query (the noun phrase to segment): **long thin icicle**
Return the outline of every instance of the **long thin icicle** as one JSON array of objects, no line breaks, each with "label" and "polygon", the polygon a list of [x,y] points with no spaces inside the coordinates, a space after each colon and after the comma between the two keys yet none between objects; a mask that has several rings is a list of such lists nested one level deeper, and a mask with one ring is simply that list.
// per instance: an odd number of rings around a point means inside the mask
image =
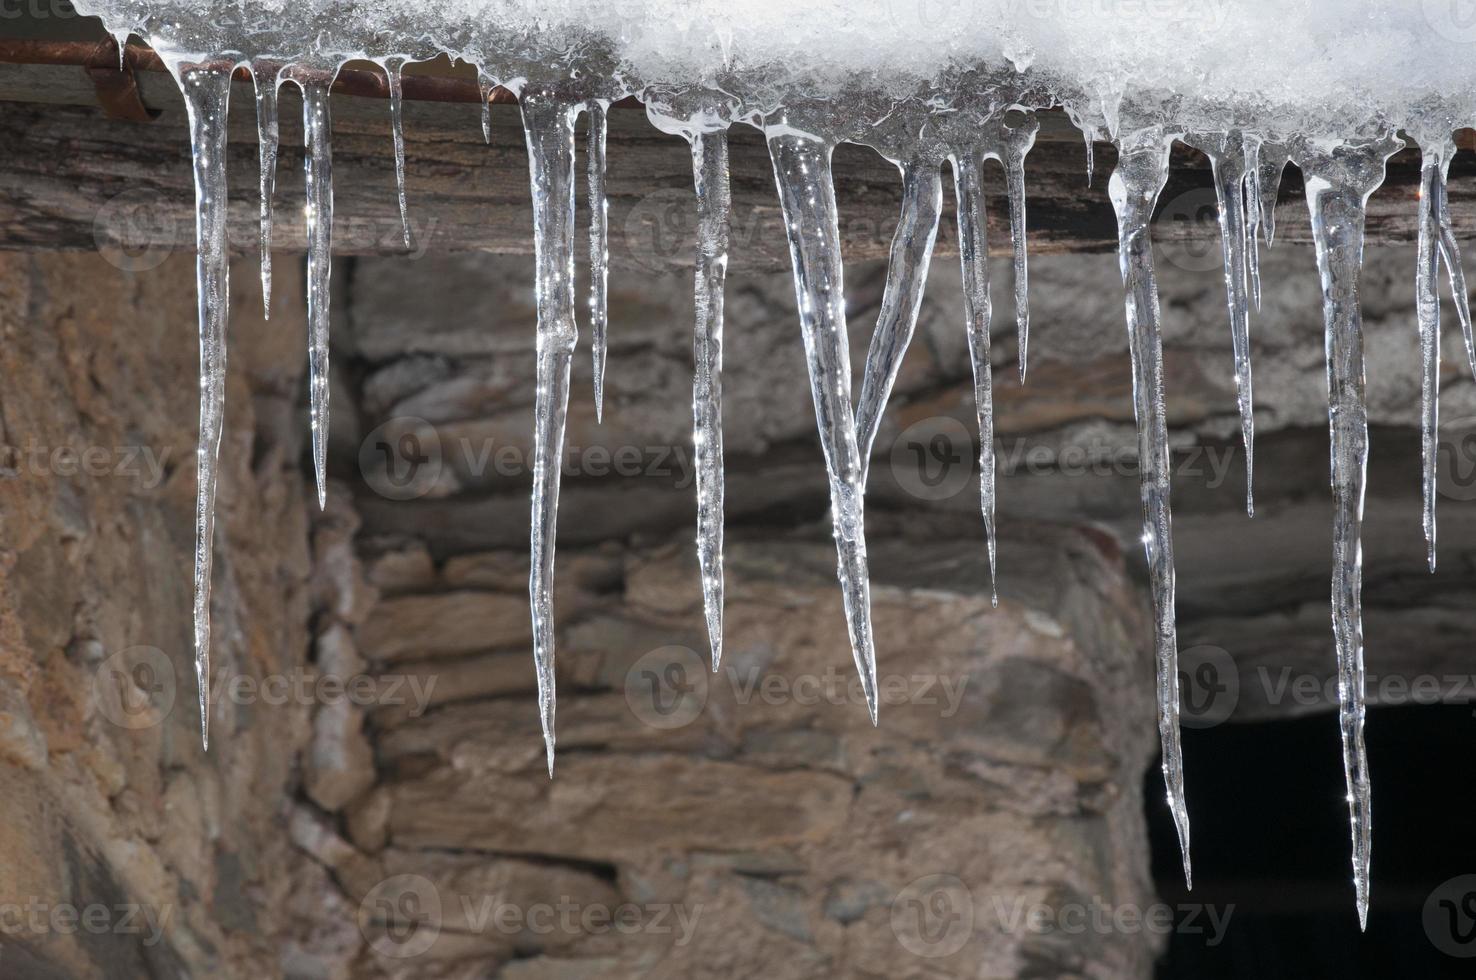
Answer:
[{"label": "long thin icicle", "polygon": [[531,562],[529,587],[540,712],[550,777],[553,773],[555,741],[555,631],[553,604],[556,527],[572,357],[576,344],[574,242],[575,193],[574,188],[576,105],[542,91],[526,90],[520,98],[528,155],[533,206],[537,309],[537,383],[534,424],[534,466],[531,505]]},{"label": "long thin icicle", "polygon": [[1151,586],[1157,675],[1158,720],[1162,749],[1162,765],[1170,810],[1178,833],[1187,886],[1192,887],[1189,824],[1185,801],[1182,752],[1180,737],[1174,569],[1170,501],[1170,456],[1165,409],[1159,299],[1153,265],[1150,224],[1156,202],[1167,180],[1171,140],[1159,127],[1127,133],[1119,142],[1119,164],[1109,180],[1109,195],[1118,219],[1120,267],[1125,289],[1126,314],[1133,374],[1134,408],[1138,431],[1140,484],[1144,515],[1143,538]]},{"label": "long thin icicle", "polygon": [[1436,217],[1444,147],[1426,145],[1422,147],[1421,176],[1418,210],[1418,244],[1416,278],[1416,304],[1421,367],[1422,487],[1422,524],[1427,546],[1427,561],[1430,572],[1436,570],[1436,480],[1438,457],[1440,343],[1440,309],[1438,282],[1440,258],[1438,221]]},{"label": "long thin icicle", "polygon": [[1231,330],[1237,397],[1245,456],[1247,489],[1246,505],[1248,515],[1254,516],[1253,482],[1254,430],[1251,354],[1249,336],[1249,315],[1250,293],[1245,204],[1243,185],[1246,168],[1239,134],[1206,134],[1195,138],[1190,142],[1209,157],[1216,192],[1226,294]]},{"label": "long thin icicle", "polygon": [[230,69],[186,68],[178,74],[189,116],[196,200],[197,275],[200,370],[200,408],[195,525],[194,586],[194,648],[203,747],[208,750],[210,703],[210,604],[213,558],[214,511],[225,398],[229,288],[227,169],[227,116],[231,78]]},{"label": "long thin icicle", "polygon": [[1371,795],[1364,739],[1365,704],[1361,596],[1361,528],[1365,493],[1368,442],[1362,326],[1359,293],[1367,199],[1383,181],[1385,160],[1404,145],[1399,139],[1388,137],[1378,142],[1356,146],[1306,146],[1300,154],[1323,294],[1331,448],[1331,481],[1334,499],[1332,619],[1338,665],[1339,715],[1351,829],[1353,874],[1360,928],[1367,926],[1371,840]]},{"label": "long thin icicle", "polygon": [[1029,111],[1019,126],[1001,126],[1001,158],[1005,167],[1013,250],[1014,296],[1016,310],[1019,375],[1022,384],[1026,378],[1029,331],[1028,266],[1026,227],[1025,162],[1035,142],[1040,124],[1034,113]]},{"label": "long thin icicle", "polygon": [[1244,155],[1244,174],[1240,190],[1245,217],[1244,248],[1253,304],[1257,312],[1261,310],[1262,299],[1259,261],[1260,230],[1261,222],[1260,197],[1260,158],[1262,138],[1245,133],[1242,137],[1242,148]]},{"label": "long thin icicle", "polygon": [[1438,224],[1441,259],[1445,266],[1462,331],[1469,364],[1473,377],[1476,377],[1476,340],[1473,336],[1472,316],[1459,247],[1454,230],[1448,202],[1447,175],[1454,148],[1452,144],[1443,156],[1439,180],[1437,184],[1438,198],[1435,204],[1435,211]]},{"label": "long thin icicle", "polygon": [[259,150],[260,238],[260,274],[262,289],[264,318],[269,318],[271,309],[272,260],[271,256],[273,204],[279,140],[279,128],[277,104],[279,68],[273,64],[251,66],[255,90]]},{"label": "long thin icicle", "polygon": [[785,222],[793,268],[796,294],[819,433],[829,480],[833,527],[838,553],[838,571],[853,654],[873,724],[877,722],[876,662],[870,616],[869,577],[863,522],[864,506],[863,469],[852,411],[850,370],[838,218],[831,173],[832,144],[781,125],[770,130],[768,142]]},{"label": "long thin icicle", "polygon": [[588,185],[590,281],[589,310],[591,324],[594,400],[597,423],[602,420],[607,343],[608,313],[608,204],[606,192],[606,145],[607,121],[605,105],[595,100],[588,107],[587,157]]},{"label": "long thin icicle", "polygon": [[306,151],[304,158],[305,178],[307,258],[307,296],[309,359],[310,425],[318,501],[321,509],[326,506],[327,454],[329,430],[329,328],[333,206],[331,127],[328,86],[317,82],[303,85],[303,116]]},{"label": "long thin icicle", "polygon": [[990,335],[992,308],[988,268],[987,220],[982,181],[982,155],[977,148],[968,148],[950,156],[954,179],[966,326],[973,375],[976,414],[980,436],[979,457],[982,513],[986,531],[992,600],[997,606],[996,571],[995,490],[995,468],[992,399],[992,371],[990,359]]},{"label": "long thin icicle", "polygon": [[900,165],[903,189],[899,219],[890,247],[886,281],[876,326],[868,351],[861,390],[856,409],[856,432],[863,466],[861,484],[864,491],[871,453],[885,408],[918,319],[942,208],[942,183],[939,159],[923,155]]},{"label": "long thin icicle", "polygon": [[694,286],[695,307],[693,408],[696,467],[698,550],[706,621],[710,642],[712,670],[719,670],[723,644],[724,579],[723,556],[725,491],[722,416],[722,357],[725,279],[728,261],[730,196],[727,131],[693,134],[691,144],[698,225]]},{"label": "long thin icicle", "polygon": [[408,252],[414,248],[408,214],[406,190],[405,145],[403,133],[402,90],[402,70],[405,60],[401,58],[394,58],[386,61],[383,66],[387,77],[398,203],[402,224],[404,246]]}]

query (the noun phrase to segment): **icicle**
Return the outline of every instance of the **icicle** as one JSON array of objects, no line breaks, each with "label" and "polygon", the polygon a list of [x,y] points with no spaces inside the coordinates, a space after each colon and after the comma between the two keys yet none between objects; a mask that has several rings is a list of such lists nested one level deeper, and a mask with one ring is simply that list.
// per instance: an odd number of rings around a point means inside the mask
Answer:
[{"label": "icicle", "polygon": [[1085,147],[1086,175],[1086,183],[1088,187],[1092,186],[1094,179],[1094,131],[1090,128],[1085,128],[1083,132]]},{"label": "icicle", "polygon": [[1244,251],[1250,285],[1252,303],[1259,314],[1261,309],[1262,297],[1259,264],[1259,252],[1261,219],[1260,202],[1260,154],[1262,139],[1245,133],[1242,138],[1242,147],[1244,159],[1242,186],[1239,190],[1242,198],[1241,206],[1245,215],[1244,228]]},{"label": "icicle", "polygon": [[1013,249],[1014,275],[1014,296],[1016,309],[1019,374],[1022,385],[1026,379],[1029,324],[1025,181],[1024,162],[1035,141],[1040,122],[1031,111],[1019,126],[1002,126],[1002,158],[1006,171]]},{"label": "icicle", "polygon": [[333,205],[331,153],[331,126],[328,85],[315,82],[302,85],[304,136],[306,147],[304,159],[306,214],[310,411],[313,461],[320,510],[326,506],[327,454],[329,430],[329,327]]},{"label": "icicle", "polygon": [[272,260],[271,251],[273,204],[279,133],[277,103],[279,73],[276,65],[252,65],[252,73],[255,90],[258,134],[260,174],[259,186],[260,200],[260,275],[262,287],[264,318],[269,318],[271,306]]},{"label": "icicle", "polygon": [[1473,338],[1472,317],[1459,246],[1457,242],[1449,209],[1447,186],[1447,175],[1451,159],[1454,154],[1454,146],[1450,145],[1442,158],[1442,165],[1436,189],[1438,193],[1435,209],[1439,232],[1440,255],[1447,272],[1453,299],[1462,328],[1464,342],[1472,375],[1476,378],[1476,338]]},{"label": "icicle", "polygon": [[881,418],[917,322],[941,213],[942,185],[939,160],[931,156],[919,156],[901,165],[903,190],[900,215],[890,248],[886,281],[876,326],[869,348],[856,413],[857,440],[862,462],[861,486],[864,492],[871,453]]},{"label": "icicle", "polygon": [[540,711],[550,777],[553,771],[555,738],[555,632],[553,614],[554,569],[557,515],[572,357],[577,338],[574,291],[574,213],[575,119],[578,106],[538,90],[525,90],[520,101],[527,146],[533,206],[538,320],[533,489],[531,503],[531,564],[529,586]]},{"label": "icicle", "polygon": [[1187,885],[1192,886],[1189,827],[1185,798],[1180,737],[1174,570],[1170,502],[1170,456],[1164,399],[1160,311],[1149,228],[1155,204],[1167,180],[1171,139],[1157,126],[1120,137],[1118,166],[1109,180],[1109,194],[1118,218],[1120,263],[1126,298],[1126,315],[1134,380],[1134,410],[1138,428],[1140,487],[1144,513],[1143,537],[1152,592],[1159,727],[1168,802],[1178,834]]},{"label": "icicle", "polygon": [[404,245],[407,251],[414,251],[407,207],[405,171],[405,152],[402,115],[402,79],[401,72],[406,59],[393,58],[385,61],[383,65],[387,76],[398,203],[402,224]]},{"label": "icicle", "polygon": [[979,456],[982,512],[986,531],[992,602],[997,605],[996,573],[995,476],[990,349],[990,326],[992,307],[989,286],[986,206],[982,186],[982,156],[977,148],[968,148],[951,156],[955,188],[965,318],[974,382],[975,407],[980,435]]},{"label": "icicle", "polygon": [[1427,545],[1428,569],[1433,573],[1436,568],[1436,479],[1438,455],[1440,341],[1440,311],[1438,280],[1440,258],[1438,221],[1436,217],[1444,146],[1422,146],[1421,179],[1418,203],[1418,247],[1416,277],[1416,306],[1421,363],[1422,489],[1423,504],[1422,523]]},{"label": "icicle", "polygon": [[694,279],[695,308],[693,404],[699,565],[702,579],[705,616],[710,641],[712,670],[718,671],[722,655],[724,596],[723,546],[724,530],[724,474],[721,381],[725,277],[728,263],[730,194],[727,133],[721,131],[691,135],[691,144],[698,223],[698,238]]},{"label": "icicle", "polygon": [[838,571],[853,654],[873,724],[877,721],[876,663],[870,617],[868,565],[863,523],[864,491],[860,481],[863,469],[852,412],[850,365],[844,300],[841,247],[831,170],[832,145],[781,124],[768,130],[768,142],[790,246],[797,300],[818,427],[829,478],[833,526],[838,552]]},{"label": "icicle", "polygon": [[1361,596],[1361,527],[1365,490],[1368,442],[1361,314],[1357,287],[1362,263],[1366,200],[1383,181],[1385,161],[1404,144],[1392,136],[1373,143],[1332,147],[1304,146],[1297,160],[1303,171],[1323,293],[1331,446],[1331,478],[1335,507],[1333,540],[1332,619],[1338,666],[1341,735],[1350,814],[1354,882],[1360,928],[1367,926],[1371,832],[1370,788],[1363,734],[1365,710]]},{"label": "icicle", "polygon": [[489,146],[491,143],[491,102],[493,90],[496,88],[496,84],[490,77],[479,71],[478,76],[478,84],[481,101],[481,125],[485,141]]},{"label": "icicle", "polygon": [[1276,225],[1276,209],[1281,181],[1285,167],[1290,162],[1285,147],[1265,142],[1260,148],[1256,184],[1259,195],[1260,224],[1268,247],[1274,244]]},{"label": "icicle", "polygon": [[1186,140],[1209,157],[1216,192],[1225,284],[1231,331],[1238,404],[1246,462],[1247,498],[1247,515],[1254,516],[1253,483],[1254,432],[1251,355],[1249,337],[1249,295],[1246,214],[1242,187],[1246,169],[1241,150],[1242,143],[1236,134],[1202,134]]},{"label": "icicle", "polygon": [[194,647],[203,746],[208,750],[210,665],[210,601],[212,577],[214,516],[219,449],[224,419],[229,291],[227,167],[227,116],[232,71],[228,69],[190,68],[177,75],[188,107],[196,197],[197,274],[200,374],[200,408],[195,525],[194,586]]},{"label": "icicle", "polygon": [[588,178],[590,281],[589,308],[592,332],[594,402],[597,422],[602,421],[608,321],[608,205],[605,187],[606,157],[606,110],[603,103],[595,101],[588,106],[587,158]]}]

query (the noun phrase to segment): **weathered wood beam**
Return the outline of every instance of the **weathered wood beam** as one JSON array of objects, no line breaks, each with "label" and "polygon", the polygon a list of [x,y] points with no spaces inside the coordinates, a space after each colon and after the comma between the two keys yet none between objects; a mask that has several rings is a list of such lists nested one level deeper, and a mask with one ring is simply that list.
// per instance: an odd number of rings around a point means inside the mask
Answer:
[{"label": "weathered wood beam", "polygon": [[[193,248],[192,192],[184,108],[171,78],[158,71],[138,71],[138,95],[158,117],[148,123],[112,120],[99,109],[93,82],[80,67],[0,63],[0,248],[90,248],[119,242],[132,249]],[[493,145],[482,143],[477,106],[447,101],[412,101],[405,103],[408,191],[417,254],[423,250],[532,251],[524,144],[516,105],[493,105]],[[637,108],[610,114],[609,181],[612,257],[616,264],[676,268],[690,263],[693,222],[689,157],[683,140],[658,133]],[[344,93],[333,99],[336,188],[335,250],[345,254],[393,254],[402,251],[386,106],[380,98]],[[1086,186],[1083,146],[1062,116],[1051,114],[1028,165],[1029,239],[1034,253],[1110,250],[1115,244],[1115,223],[1104,188],[1115,156],[1109,144],[1097,144],[1097,183]],[[736,268],[779,270],[789,265],[785,237],[765,146],[758,132],[739,126],[732,135],[733,261]],[[896,170],[869,149],[843,145],[836,153],[837,195],[841,206],[843,247],[853,261],[885,257],[896,220],[900,188]],[[1198,241],[1215,248],[1214,202],[1207,165],[1196,152],[1179,148],[1154,234],[1159,242]],[[247,252],[256,245],[257,146],[250,84],[237,82],[231,116],[231,238],[235,248]],[[285,251],[302,250],[301,133],[295,89],[282,93],[282,148],[278,183],[276,245]],[[1373,242],[1413,241],[1416,231],[1417,154],[1408,149],[1391,161],[1388,181],[1371,203],[1367,232]],[[1476,227],[1476,157],[1463,151],[1452,166],[1450,200],[1458,228]],[[1293,168],[1283,184],[1277,233],[1282,241],[1309,241],[1299,175]],[[1004,253],[1009,244],[1002,178],[996,171],[990,218],[993,251]],[[941,255],[957,252],[952,213],[945,215],[937,244]]]}]

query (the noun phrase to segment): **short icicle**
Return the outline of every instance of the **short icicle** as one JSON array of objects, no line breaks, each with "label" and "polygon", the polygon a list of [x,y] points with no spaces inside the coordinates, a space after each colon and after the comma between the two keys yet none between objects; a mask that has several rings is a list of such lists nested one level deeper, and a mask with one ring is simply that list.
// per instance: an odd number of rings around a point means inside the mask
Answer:
[{"label": "short icicle", "polygon": [[327,455],[329,432],[329,344],[333,202],[331,147],[331,126],[328,85],[318,82],[302,84],[304,134],[306,149],[304,160],[306,208],[308,337],[309,343],[310,424],[315,478],[320,509],[326,507]]},{"label": "short icicle", "polygon": [[479,71],[478,76],[478,85],[480,98],[481,126],[485,143],[491,145],[491,101],[494,90],[497,86],[493,79]]},{"label": "short icicle", "polygon": [[1171,461],[1167,435],[1159,299],[1153,265],[1150,225],[1154,207],[1167,179],[1171,138],[1157,126],[1125,134],[1119,141],[1119,162],[1109,181],[1109,195],[1118,219],[1120,267],[1125,289],[1126,315],[1133,374],[1134,408],[1138,431],[1140,486],[1144,517],[1143,537],[1152,594],[1157,682],[1158,719],[1168,803],[1178,834],[1187,886],[1192,887],[1189,824],[1185,799],[1179,719],[1178,661],[1175,616],[1175,575],[1171,527],[1170,492]]},{"label": "short icicle", "polygon": [[863,469],[861,483],[864,490],[870,457],[883,413],[917,323],[942,209],[941,160],[924,154],[900,165],[903,189],[900,213],[890,248],[886,281],[875,330],[869,347],[856,413],[856,431]]},{"label": "short icicle", "polygon": [[1252,302],[1256,311],[1260,312],[1262,300],[1259,260],[1261,214],[1260,209],[1260,152],[1263,140],[1250,134],[1244,134],[1242,138],[1244,161],[1242,185],[1239,191],[1245,216],[1244,227],[1244,248]]},{"label": "short icicle", "polygon": [[1025,160],[1034,144],[1039,128],[1039,122],[1034,113],[1025,113],[1025,120],[1019,126],[1002,126],[1001,156],[1006,172],[1013,250],[1014,298],[1016,310],[1019,375],[1022,384],[1026,379],[1029,326],[1028,277],[1026,225]]},{"label": "short icicle", "polygon": [[592,345],[594,402],[597,423],[602,421],[608,326],[608,202],[606,192],[606,146],[607,120],[605,103],[595,100],[588,106],[588,129],[586,147],[588,191],[590,279],[589,305]]},{"label": "short icicle", "polygon": [[210,610],[213,558],[214,512],[225,399],[229,289],[227,169],[227,116],[231,79],[231,68],[185,67],[177,75],[186,100],[190,129],[196,199],[197,272],[200,373],[200,407],[195,524],[194,588],[193,606],[195,661],[203,747],[208,751],[211,629]]},{"label": "short icicle", "polygon": [[877,686],[875,652],[870,615],[869,573],[863,521],[864,507],[863,469],[853,414],[838,216],[831,173],[832,144],[779,123],[768,131],[768,143],[784,216],[793,267],[797,301],[818,428],[829,479],[833,528],[838,554],[838,571],[853,655],[873,725],[877,722]]},{"label": "short icicle", "polygon": [[525,90],[520,101],[528,153],[533,208],[537,310],[537,381],[533,437],[534,462],[531,516],[529,589],[540,712],[550,778],[554,767],[556,690],[555,681],[554,567],[557,517],[572,357],[576,345],[574,244],[575,212],[575,120],[579,105],[540,90]]},{"label": "short icicle", "polygon": [[272,259],[271,255],[274,193],[279,141],[278,103],[279,69],[275,64],[253,64],[252,71],[255,92],[259,148],[260,240],[260,275],[263,299],[264,318],[269,318],[271,309]]},{"label": "short icicle", "polygon": [[1259,149],[1256,183],[1259,198],[1255,205],[1259,209],[1260,217],[1259,224],[1268,247],[1274,245],[1276,225],[1276,209],[1282,177],[1289,160],[1285,147],[1275,144],[1263,143]]},{"label": "short icicle", "polygon": [[1246,209],[1243,188],[1246,167],[1239,134],[1202,134],[1189,139],[1190,144],[1204,152],[1210,161],[1217,199],[1219,228],[1233,351],[1234,371],[1245,459],[1247,490],[1246,501],[1247,515],[1254,516],[1253,480],[1254,428],[1251,353],[1249,335],[1250,288]]},{"label": "short icicle", "polygon": [[386,61],[383,66],[386,73],[391,124],[398,204],[402,225],[404,247],[410,252],[414,248],[408,214],[406,188],[405,145],[403,131],[403,102],[402,69],[405,62],[404,58],[394,58]]},{"label": "short icicle", "polygon": [[1323,295],[1331,448],[1331,481],[1334,499],[1332,618],[1338,669],[1339,715],[1351,829],[1353,875],[1360,928],[1366,927],[1369,900],[1371,837],[1371,793],[1364,739],[1365,704],[1361,594],[1361,529],[1365,494],[1368,442],[1362,326],[1359,293],[1367,199],[1383,181],[1385,161],[1404,144],[1392,135],[1376,142],[1353,145],[1303,145],[1296,160],[1303,171]]},{"label": "short icicle", "polygon": [[1439,232],[1440,255],[1446,269],[1454,302],[1461,325],[1468,362],[1472,375],[1476,378],[1476,340],[1473,336],[1472,316],[1459,246],[1457,241],[1449,208],[1447,185],[1447,175],[1454,148],[1452,143],[1442,158],[1442,165],[1436,188],[1438,194],[1435,209]]},{"label": "short icicle", "polygon": [[1437,212],[1445,146],[1437,145],[1422,145],[1420,190],[1418,200],[1418,242],[1416,276],[1416,305],[1421,368],[1422,490],[1422,524],[1427,546],[1427,564],[1432,574],[1436,569],[1436,482],[1438,455],[1440,343],[1440,306],[1438,288],[1440,253]]},{"label": "short icicle", "polygon": [[992,402],[992,371],[990,359],[990,335],[992,311],[988,266],[987,217],[982,181],[982,155],[978,147],[968,147],[951,155],[955,189],[958,232],[963,284],[963,304],[973,377],[976,414],[980,437],[979,455],[981,506],[986,533],[992,602],[997,606],[995,503],[995,467]]},{"label": "short icicle", "polygon": [[723,646],[724,579],[723,556],[725,499],[721,380],[725,281],[728,260],[730,195],[727,131],[693,133],[691,143],[698,226],[694,284],[695,312],[693,405],[699,565],[713,672],[719,670]]}]

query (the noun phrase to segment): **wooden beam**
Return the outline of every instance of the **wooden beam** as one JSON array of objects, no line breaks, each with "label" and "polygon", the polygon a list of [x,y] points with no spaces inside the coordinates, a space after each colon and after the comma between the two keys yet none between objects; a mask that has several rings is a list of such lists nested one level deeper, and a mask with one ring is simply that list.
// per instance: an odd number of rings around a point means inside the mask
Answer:
[{"label": "wooden beam", "polygon": [[[53,64],[0,64],[0,248],[92,248],[121,241],[125,248],[193,248],[193,195],[184,108],[171,78],[159,71],[138,71],[138,96],[158,117],[146,123],[108,119],[99,108],[93,80],[80,68]],[[416,99],[405,104],[408,188],[416,255],[431,250],[532,251],[525,146],[516,105],[494,104],[492,146],[482,143],[478,105]],[[683,140],[661,134],[635,109],[610,113],[609,180],[612,261],[617,265],[676,267],[690,265],[694,223],[688,150]],[[400,235],[386,104],[359,78],[333,100],[336,189],[335,250],[346,255],[404,253]],[[1111,250],[1115,245],[1115,220],[1104,188],[1116,156],[1108,143],[1096,146],[1098,180],[1087,187],[1082,141],[1060,113],[1048,113],[1027,168],[1030,248],[1035,253]],[[757,131],[738,126],[732,134],[733,264],[738,269],[783,270],[789,260],[766,148]],[[851,261],[885,257],[896,220],[900,191],[897,170],[866,147],[842,146],[835,154],[843,247]],[[1177,148],[1154,239],[1215,247],[1214,201],[1207,165],[1199,153]],[[257,151],[251,86],[236,82],[231,117],[231,239],[235,250],[251,251],[257,239]],[[303,249],[301,129],[295,88],[282,94],[282,149],[278,179],[276,245],[287,252]],[[1409,149],[1391,160],[1388,182],[1371,202],[1367,233],[1371,242],[1413,242],[1416,232],[1417,153]],[[1476,226],[1476,158],[1462,151],[1452,165],[1450,199],[1458,229]],[[1279,241],[1310,241],[1299,176],[1293,168],[1283,184],[1278,216]],[[1003,255],[1009,246],[1002,176],[996,170],[990,218],[991,250]],[[951,212],[940,227],[938,253],[956,254],[956,235]]]}]

